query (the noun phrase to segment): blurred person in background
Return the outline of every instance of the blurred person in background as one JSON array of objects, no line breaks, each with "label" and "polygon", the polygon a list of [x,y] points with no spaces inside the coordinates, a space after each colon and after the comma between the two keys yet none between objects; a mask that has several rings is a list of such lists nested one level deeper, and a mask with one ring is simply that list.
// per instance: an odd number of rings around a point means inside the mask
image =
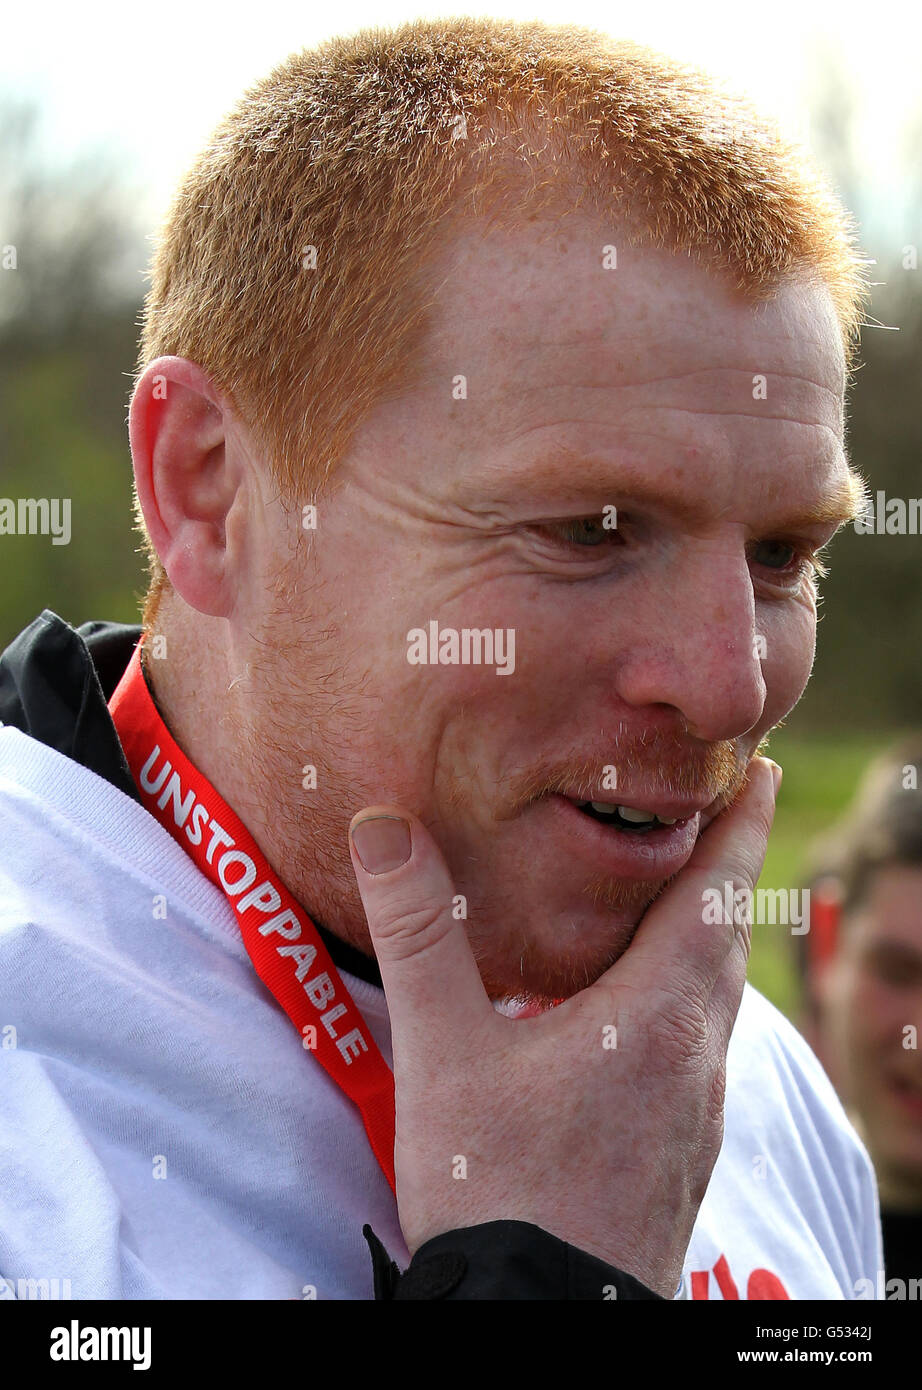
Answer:
[{"label": "blurred person in background", "polygon": [[811,931],[800,938],[805,994],[802,1030],[827,1070],[872,1157],[878,1176],[887,1279],[922,1279],[922,1064],[918,1044],[922,1012],[922,791],[918,790],[922,755],[922,732],[883,753],[869,768],[849,808],[834,829],[816,844],[812,860]]}]

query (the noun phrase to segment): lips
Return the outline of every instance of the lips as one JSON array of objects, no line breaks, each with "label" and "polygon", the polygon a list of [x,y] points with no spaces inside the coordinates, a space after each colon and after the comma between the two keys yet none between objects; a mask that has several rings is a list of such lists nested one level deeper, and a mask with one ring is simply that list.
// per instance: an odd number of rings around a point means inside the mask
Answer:
[{"label": "lips", "polygon": [[889,1091],[891,1096],[896,1103],[907,1115],[922,1122],[922,1084],[915,1082],[911,1082],[901,1077],[891,1076],[889,1080]]},{"label": "lips", "polygon": [[[550,795],[532,807],[533,828],[547,837],[549,848],[566,859],[582,862],[596,873],[631,880],[663,880],[677,873],[691,858],[700,829],[701,816],[697,809],[683,815],[688,803],[648,801],[651,811],[654,806],[667,817],[676,819],[674,825],[658,824],[641,832],[619,828],[615,823],[608,824],[580,810],[578,802],[563,795]],[[629,801],[619,793],[619,804],[644,806],[636,796]]]},{"label": "lips", "polygon": [[561,787],[558,794],[580,806],[594,802],[612,807],[623,806],[654,813],[661,820],[677,820],[688,819],[697,814],[702,814],[708,824],[725,806],[725,794],[721,793],[710,800],[700,797],[680,797],[661,790],[636,786],[604,792],[590,792],[588,796],[585,787]]}]

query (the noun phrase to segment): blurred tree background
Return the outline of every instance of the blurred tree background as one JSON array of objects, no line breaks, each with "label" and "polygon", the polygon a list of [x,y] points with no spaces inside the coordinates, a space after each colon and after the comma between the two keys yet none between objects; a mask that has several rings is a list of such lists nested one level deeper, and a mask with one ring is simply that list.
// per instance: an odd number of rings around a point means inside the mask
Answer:
[{"label": "blurred tree background", "polygon": [[[145,580],[131,517],[131,465],[125,420],[136,354],[137,324],[149,248],[116,169],[96,150],[78,165],[51,170],[38,156],[38,114],[22,104],[0,108],[0,246],[16,246],[17,269],[0,269],[0,497],[72,498],[72,539],[67,547],[29,536],[0,536],[0,649],[47,606],[75,625],[94,617],[137,623]],[[831,548],[831,573],[824,582],[815,671],[806,694],[771,746],[786,775],[761,886],[793,887],[798,884],[809,839],[842,811],[869,756],[919,721],[922,615],[918,591],[922,537],[861,535],[846,527]],[[922,495],[922,271],[916,268],[922,243],[922,107],[914,128],[905,132],[905,205],[898,213],[869,207],[855,159],[848,78],[832,64],[816,73],[810,122],[814,152],[860,225],[864,253],[876,260],[875,289],[849,409],[849,446],[854,463],[872,489],[903,499]],[[756,927],[750,976],[789,1015],[797,1017],[797,987],[790,936],[783,927]]]},{"label": "blurred tree background", "polygon": [[145,576],[131,524],[131,462],[125,421],[137,346],[137,318],[143,294],[147,248],[143,231],[136,225],[118,170],[104,151],[94,150],[65,169],[51,168],[40,153],[40,113],[25,102],[0,106],[0,247],[15,247],[16,268],[0,269],[0,496],[8,498],[71,498],[71,539],[68,545],[53,545],[50,537],[0,535],[0,649],[46,606],[76,626],[93,617],[136,622]]}]

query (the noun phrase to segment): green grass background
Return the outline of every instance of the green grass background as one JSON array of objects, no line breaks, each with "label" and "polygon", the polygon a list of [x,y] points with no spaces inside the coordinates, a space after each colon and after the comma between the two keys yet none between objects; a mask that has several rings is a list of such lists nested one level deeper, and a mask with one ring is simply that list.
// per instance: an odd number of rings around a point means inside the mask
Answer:
[{"label": "green grass background", "polygon": [[[782,728],[774,733],[767,753],[783,767],[783,778],[764,867],[758,886],[766,889],[801,888],[813,838],[828,829],[846,809],[870,760],[895,740],[892,732],[845,737],[797,736]],[[800,989],[795,958],[795,942],[788,926],[755,923],[748,979],[797,1025],[800,1006]]]}]

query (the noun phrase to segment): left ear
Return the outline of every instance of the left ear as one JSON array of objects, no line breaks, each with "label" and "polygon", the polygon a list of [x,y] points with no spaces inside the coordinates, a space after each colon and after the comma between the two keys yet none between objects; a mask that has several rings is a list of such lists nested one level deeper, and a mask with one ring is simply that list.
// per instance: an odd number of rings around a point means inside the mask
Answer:
[{"label": "left ear", "polygon": [[233,537],[246,535],[246,526],[229,527],[229,518],[247,505],[240,466],[226,446],[230,422],[225,405],[207,374],[195,362],[179,357],[161,357],[150,363],[138,380],[130,405],[129,430],[137,491],[149,535],[175,592],[191,607],[209,616],[226,617],[233,611],[243,557],[234,551]]}]

